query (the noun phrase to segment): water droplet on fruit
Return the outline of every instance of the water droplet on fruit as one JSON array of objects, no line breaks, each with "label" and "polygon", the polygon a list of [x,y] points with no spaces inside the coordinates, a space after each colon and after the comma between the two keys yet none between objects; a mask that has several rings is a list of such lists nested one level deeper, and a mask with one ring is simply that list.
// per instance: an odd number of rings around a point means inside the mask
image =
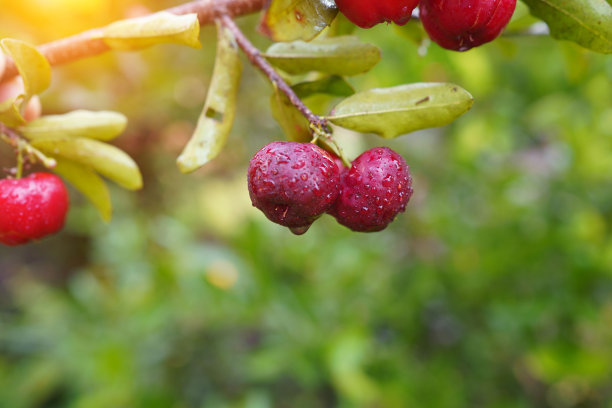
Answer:
[{"label": "water droplet on fruit", "polygon": [[309,227],[310,229],[311,223],[310,225],[297,227],[291,227],[290,230],[293,234],[297,235],[301,235],[308,231]]},{"label": "water droplet on fruit", "polygon": [[300,169],[304,167],[305,166],[305,162],[303,160],[299,160],[292,164],[291,168],[294,169]]},{"label": "water droplet on fruit", "polygon": [[392,183],[393,179],[392,175],[391,174],[387,174],[383,179],[382,181],[382,185],[385,187],[390,187]]}]

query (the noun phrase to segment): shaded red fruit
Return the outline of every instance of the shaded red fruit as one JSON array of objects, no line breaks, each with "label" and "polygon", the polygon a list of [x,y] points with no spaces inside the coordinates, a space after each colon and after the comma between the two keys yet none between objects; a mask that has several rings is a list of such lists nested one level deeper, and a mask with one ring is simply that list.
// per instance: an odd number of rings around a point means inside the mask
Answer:
[{"label": "shaded red fruit", "polygon": [[336,4],[339,10],[352,22],[358,26],[364,28],[369,28],[379,23],[388,22],[393,22],[399,25],[403,25],[408,22],[411,17],[413,11],[418,4],[419,0],[336,0]]},{"label": "shaded red fruit", "polygon": [[364,152],[353,161],[350,170],[344,172],[341,179],[341,192],[336,202],[329,213],[336,218],[339,223],[355,231],[366,232],[380,231],[393,221],[397,214],[404,211],[413,191],[409,167],[401,156],[387,147],[378,147]]},{"label": "shaded red fruit", "polygon": [[267,145],[257,152],[250,162],[248,170],[248,187],[251,200],[254,206],[261,210],[271,221],[290,228],[296,234],[303,234],[314,221],[332,206],[339,193],[339,170],[332,156],[324,150],[313,144],[277,141]]},{"label": "shaded red fruit", "polygon": [[9,245],[17,245],[26,243],[31,240],[39,239],[47,235],[57,232],[63,228],[66,214],[69,207],[69,200],[67,191],[61,179],[51,173],[34,173],[27,177],[19,179],[0,179],[0,242]]},{"label": "shaded red fruit", "polygon": [[459,51],[465,51],[493,40],[499,36],[510,20],[516,7],[516,0],[421,0],[419,7],[420,18],[425,29],[432,40],[444,48]]}]

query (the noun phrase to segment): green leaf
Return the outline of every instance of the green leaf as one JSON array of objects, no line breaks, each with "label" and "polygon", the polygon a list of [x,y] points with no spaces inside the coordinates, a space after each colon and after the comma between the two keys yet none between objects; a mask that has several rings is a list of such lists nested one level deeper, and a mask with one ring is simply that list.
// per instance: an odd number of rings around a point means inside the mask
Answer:
[{"label": "green leaf", "polygon": [[284,93],[279,91],[277,87],[275,87],[270,101],[272,114],[274,118],[280,125],[288,140],[292,141],[305,143],[310,141],[312,137],[308,121],[290,101],[288,97]]},{"label": "green leaf", "polygon": [[24,105],[34,95],[42,92],[49,87],[51,80],[51,69],[50,65],[44,56],[34,47],[22,41],[13,39],[6,38],[1,40],[0,44],[5,51],[14,61],[19,73],[23,80],[25,92]]},{"label": "green leaf", "polygon": [[106,44],[113,49],[120,50],[137,50],[158,44],[167,43],[173,43],[185,45],[195,48],[200,48],[199,35],[200,26],[197,14],[176,15],[168,12],[160,12],[147,16],[119,21],[109,25],[103,29],[102,37]]},{"label": "green leaf", "polygon": [[354,75],[364,73],[376,65],[381,59],[380,49],[374,45],[360,42],[358,38],[353,36],[343,36],[320,39],[309,43],[301,41],[297,41],[289,43],[276,43],[269,47],[264,55],[270,63],[288,73],[293,74],[299,74],[311,71],[316,71],[340,75]]},{"label": "green leaf", "polygon": [[28,123],[19,129],[23,135],[31,140],[52,137],[83,137],[107,141],[113,139],[124,131],[127,124],[127,118],[122,114],[110,111],[103,111],[95,112],[83,110],[78,110],[65,114],[43,116]]},{"label": "green leaf", "polygon": [[93,139],[64,137],[62,138],[44,138],[31,141],[31,145],[49,156],[67,159],[83,165],[90,166],[102,175],[112,180],[124,188],[131,190],[136,190],[142,188],[142,177],[136,164],[131,157],[117,147]]},{"label": "green leaf", "polygon": [[355,92],[353,88],[342,76],[332,75],[313,81],[301,82],[291,87],[300,98],[305,98],[317,94],[322,94],[341,97],[347,97],[353,95]]},{"label": "green leaf", "polygon": [[177,164],[181,172],[188,173],[196,170],[217,156],[224,146],[233,125],[235,115],[237,95],[242,71],[242,64],[239,57],[238,47],[232,33],[218,24],[217,26],[218,34],[217,54],[211,83],[208,91],[206,103],[198,121],[194,134],[177,160]]},{"label": "green leaf", "polygon": [[553,38],[572,41],[586,48],[602,53],[612,53],[612,6],[604,0],[524,0],[533,15],[545,21],[549,25]]},{"label": "green leaf", "polygon": [[331,122],[339,126],[364,133],[374,133],[386,138],[391,138],[420,129],[446,125],[470,109],[473,103],[473,98],[468,92],[456,85],[445,83],[417,83],[389,88],[373,89],[358,93],[346,99],[336,106],[328,118]]},{"label": "green leaf", "polygon": [[274,41],[289,41],[300,40],[309,41],[317,35],[333,21],[338,12],[334,2],[330,0],[271,0],[267,8],[264,12],[260,25],[259,30],[268,36]]},{"label": "green leaf", "polygon": [[107,186],[103,179],[90,167],[70,160],[60,159],[56,159],[57,163],[53,170],[68,181],[88,199],[97,209],[104,221],[109,222],[112,216],[112,204],[109,191]]}]

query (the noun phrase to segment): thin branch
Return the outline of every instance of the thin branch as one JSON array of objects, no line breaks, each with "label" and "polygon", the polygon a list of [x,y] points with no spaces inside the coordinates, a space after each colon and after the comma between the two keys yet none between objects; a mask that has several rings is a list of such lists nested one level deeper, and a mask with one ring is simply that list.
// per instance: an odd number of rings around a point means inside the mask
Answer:
[{"label": "thin branch", "polygon": [[22,174],[22,170],[24,163],[23,153],[26,152],[26,158],[31,162],[38,160],[46,167],[50,169],[54,168],[57,163],[55,159],[48,157],[43,153],[29,144],[28,141],[21,137],[18,132],[2,123],[0,123],[0,139],[16,149],[18,150],[16,175],[19,179]]},{"label": "thin branch", "polygon": [[325,119],[313,113],[302,101],[295,93],[291,87],[287,83],[276,71],[261,54],[261,53],[249,40],[242,32],[229,15],[222,15],[218,18],[222,25],[232,32],[238,45],[244,52],[251,63],[262,71],[277,88],[287,96],[290,101],[302,114],[310,123],[318,127],[323,128],[327,128],[327,123]]},{"label": "thin branch", "polygon": [[[95,28],[72,36],[38,46],[37,48],[47,59],[52,66],[58,65],[101,54],[110,50],[104,41],[100,38],[101,28]],[[197,0],[164,10],[173,14],[182,15],[192,13],[197,13],[201,25],[209,24],[222,14],[233,16],[240,16],[256,12],[263,8],[265,0]],[[3,75],[0,79],[0,83],[6,82],[16,76],[18,72],[13,61],[7,59],[6,68]]]}]

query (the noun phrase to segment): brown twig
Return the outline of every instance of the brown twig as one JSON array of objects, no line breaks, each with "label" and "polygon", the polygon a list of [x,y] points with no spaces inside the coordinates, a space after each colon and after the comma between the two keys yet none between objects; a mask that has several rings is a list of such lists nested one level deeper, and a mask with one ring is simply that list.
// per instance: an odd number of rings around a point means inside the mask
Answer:
[{"label": "brown twig", "polygon": [[262,71],[277,88],[287,96],[290,101],[302,114],[312,124],[323,129],[327,128],[327,123],[326,119],[314,114],[302,101],[293,90],[261,54],[261,53],[240,30],[230,16],[224,14],[219,17],[221,24],[232,32],[238,45],[244,52],[251,63]]},{"label": "brown twig", "polygon": [[[104,41],[99,38],[101,28],[95,28],[72,36],[38,46],[37,48],[47,59],[52,66],[58,65],[101,54],[110,50]],[[263,8],[265,0],[197,0],[164,10],[171,13],[181,15],[192,13],[197,13],[201,25],[210,24],[220,15],[239,16],[256,12]],[[6,67],[3,75],[0,79],[0,83],[6,82],[16,76],[18,72],[13,61],[7,59]]]}]

